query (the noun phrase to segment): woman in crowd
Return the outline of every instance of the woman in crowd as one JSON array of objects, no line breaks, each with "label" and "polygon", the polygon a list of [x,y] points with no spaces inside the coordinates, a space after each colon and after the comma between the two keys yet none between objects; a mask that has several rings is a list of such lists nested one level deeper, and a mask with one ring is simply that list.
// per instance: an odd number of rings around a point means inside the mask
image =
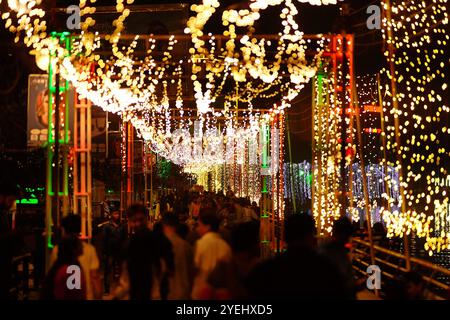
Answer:
[{"label": "woman in crowd", "polygon": [[53,265],[50,269],[44,282],[41,294],[41,299],[46,300],[86,300],[86,283],[85,276],[78,260],[78,257],[82,255],[83,249],[81,241],[75,236],[71,235],[63,238],[60,243],[56,262]]}]

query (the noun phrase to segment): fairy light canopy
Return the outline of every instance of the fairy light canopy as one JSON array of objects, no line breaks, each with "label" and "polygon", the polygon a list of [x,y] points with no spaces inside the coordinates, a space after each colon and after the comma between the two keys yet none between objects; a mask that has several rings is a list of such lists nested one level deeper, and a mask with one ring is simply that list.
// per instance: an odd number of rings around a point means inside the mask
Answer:
[{"label": "fairy light canopy", "polygon": [[[270,123],[287,108],[316,74],[330,40],[327,35],[305,35],[300,29],[298,4],[321,5],[336,5],[338,0],[253,0],[240,9],[224,8],[221,0],[202,0],[190,7],[191,14],[181,35],[126,35],[127,22],[133,10],[134,0],[117,0],[111,32],[101,33],[96,23],[97,2],[93,0],[80,0],[81,30],[74,38],[70,55],[60,43],[49,35],[49,17],[41,0],[0,0],[0,6],[9,10],[0,13],[6,28],[29,48],[41,70],[48,68],[49,55],[55,56],[54,68],[76,88],[79,94],[107,111],[119,114],[123,120],[131,122],[151,149],[175,163],[184,166],[188,172],[222,174],[216,166],[229,164],[250,165],[237,159],[244,153],[253,155],[261,152],[261,146],[255,147],[249,143],[260,134],[261,127]],[[387,45],[393,45],[393,53],[386,49],[385,56],[392,59],[396,72],[385,70],[382,88],[384,102],[382,106],[386,123],[386,158],[380,163],[392,168],[391,175],[383,176],[391,190],[381,195],[390,204],[383,209],[383,217],[388,227],[389,236],[403,236],[413,233],[426,239],[425,249],[431,253],[448,249],[450,236],[448,184],[450,154],[448,148],[450,130],[447,122],[449,113],[447,76],[448,58],[448,0],[392,0],[384,2],[384,12],[391,11],[392,19],[383,19],[383,36]],[[275,34],[265,35],[256,30],[267,9],[277,13],[277,21],[274,25]],[[365,92],[376,85],[373,80],[364,79],[358,88],[361,101],[367,93],[370,104],[377,104],[377,93]],[[332,193],[325,193],[323,200],[323,210],[337,216],[336,203]],[[325,126],[327,122],[313,123],[314,127],[323,127],[323,133],[339,139],[337,129],[333,125]],[[375,119],[369,119],[368,134],[379,134],[381,129],[375,128]],[[213,19],[220,22],[217,33],[213,35],[207,26]],[[329,174],[337,174],[337,169],[321,158]],[[330,163],[335,161],[342,153],[329,155]],[[366,151],[377,149],[371,144],[366,144]],[[326,119],[337,119],[338,115],[331,113]],[[393,91],[391,79],[395,80],[397,91]],[[330,148],[338,144],[329,142]]]},{"label": "fairy light canopy", "polygon": [[[201,133],[202,149],[209,150],[214,139],[224,141],[257,134],[260,112],[253,112],[254,106],[270,110],[274,101],[278,101],[275,110],[282,111],[294,99],[317,70],[323,48],[327,45],[328,38],[321,35],[305,38],[294,18],[298,12],[295,5],[296,1],[252,1],[248,10],[224,10],[222,14],[223,35],[217,36],[206,34],[205,24],[221,5],[219,1],[204,1],[199,5],[191,5],[193,16],[188,20],[185,41],[191,41],[191,47],[180,57],[174,54],[183,43],[174,36],[166,36],[163,52],[159,52],[157,36],[146,36],[124,37],[125,26],[132,9],[133,0],[117,0],[112,32],[105,35],[95,31],[95,1],[80,1],[81,32],[74,40],[71,54],[67,55],[57,41],[47,36],[46,12],[39,8],[42,1],[26,1],[8,2],[11,11],[2,15],[8,29],[17,35],[16,42],[21,35],[42,68],[50,54],[59,59],[58,66],[63,77],[71,81],[79,94],[109,112],[117,113],[136,127],[139,135],[146,140],[154,151],[162,154],[177,163],[189,164],[187,158],[196,163],[208,160],[211,165],[216,161],[222,163],[225,155],[205,157],[202,152],[194,152],[195,138],[186,136],[185,132],[192,132],[196,123]],[[268,37],[257,35],[254,24],[269,6],[279,6],[279,15],[282,28],[278,34]],[[187,146],[187,140],[191,143],[189,155],[169,151],[179,148],[178,142]],[[186,96],[193,96],[196,110],[185,112]],[[335,4],[336,1],[312,1],[298,1],[315,5]],[[143,42],[146,48],[144,56],[135,54]],[[314,52],[309,57],[306,50]]]},{"label": "fairy light canopy", "polygon": [[[450,248],[448,192],[445,186],[438,183],[440,177],[445,177],[449,173],[450,153],[448,149],[449,135],[448,122],[450,109],[448,103],[448,44],[449,40],[448,27],[448,0],[416,1],[392,1],[389,8],[388,2],[384,3],[384,10],[391,13],[391,20],[384,19],[383,36],[387,43],[392,45],[393,49],[385,53],[394,68],[383,72],[392,85],[386,87],[387,97],[383,106],[387,122],[387,153],[393,155],[384,161],[404,173],[400,177],[399,187],[402,192],[398,206],[404,206],[404,210],[385,210],[384,217],[387,222],[389,235],[394,236],[408,235],[412,233],[425,240],[425,249],[431,254]],[[386,194],[386,199],[393,204],[393,199]]]}]

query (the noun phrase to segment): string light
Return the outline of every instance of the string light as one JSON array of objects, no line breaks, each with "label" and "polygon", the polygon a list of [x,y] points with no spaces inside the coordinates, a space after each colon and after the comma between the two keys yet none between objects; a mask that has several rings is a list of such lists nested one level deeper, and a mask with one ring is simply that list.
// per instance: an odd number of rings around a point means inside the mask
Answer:
[{"label": "string light", "polygon": [[[316,77],[313,83],[313,155],[312,172],[314,181],[312,193],[313,197],[312,212],[321,234],[327,234],[331,233],[332,224],[334,220],[340,216],[340,204],[335,191],[339,189],[340,183],[340,178],[339,165],[341,157],[341,143],[339,143],[339,121],[341,116],[339,113],[342,107],[340,101],[330,94],[333,90],[334,80],[326,73],[322,71]],[[340,75],[336,75],[336,80],[339,76]]]},{"label": "string light", "polygon": [[[397,85],[397,92],[392,92],[392,87],[387,89],[387,94],[391,97],[391,101],[385,101],[383,108],[390,111],[386,116],[388,124],[387,131],[387,149],[392,153],[398,153],[400,161],[391,162],[397,169],[403,169],[403,176],[399,176],[406,208],[405,213],[394,209],[391,213],[385,208],[384,215],[390,237],[413,233],[420,238],[425,238],[425,248],[430,254],[449,248],[450,234],[441,220],[447,215],[445,203],[448,199],[445,189],[435,184],[435,180],[448,174],[448,169],[442,165],[448,163],[450,154],[445,142],[449,133],[445,126],[444,118],[449,116],[449,106],[444,103],[443,98],[447,85],[445,67],[448,62],[448,47],[449,35],[446,29],[448,25],[447,0],[417,1],[419,0],[403,1],[398,0],[389,8],[384,2],[384,11],[391,11],[392,19],[383,19],[383,36],[387,43],[394,47],[395,52],[385,52],[389,62],[393,63],[396,69],[395,74],[385,70],[385,75]],[[399,120],[398,131],[395,125],[395,119]],[[427,214],[434,211],[434,215]],[[400,140],[402,145],[397,145]]]},{"label": "string light", "polygon": [[[89,29],[95,25],[95,21],[91,16],[96,10],[89,6],[87,1],[80,1],[81,14],[84,19],[81,24],[82,33],[74,45],[71,57],[67,57],[65,52],[57,48],[57,56],[61,61],[61,72],[65,78],[71,81],[81,96],[85,97],[106,110],[121,115],[124,121],[131,122],[153,151],[185,167],[187,171],[209,170],[221,162],[233,167],[230,184],[235,190],[243,188],[236,186],[238,171],[246,166],[246,145],[239,142],[254,140],[259,131],[261,118],[252,114],[252,101],[260,97],[265,99],[279,95],[281,103],[270,110],[270,121],[283,117],[283,112],[316,72],[327,37],[319,36],[316,43],[316,54],[310,63],[306,59],[306,45],[314,45],[304,39],[294,19],[298,12],[292,1],[253,1],[250,10],[225,10],[221,19],[225,27],[224,36],[228,38],[224,48],[216,53],[214,37],[210,36],[208,50],[203,37],[203,27],[221,3],[214,0],[206,0],[200,5],[193,5],[192,10],[197,14],[188,21],[187,32],[191,33],[193,45],[188,61],[192,64],[193,81],[199,117],[195,122],[183,120],[182,101],[181,68],[173,68],[171,53],[176,43],[172,36],[160,62],[152,58],[151,54],[156,42],[150,38],[150,50],[141,62],[132,56],[140,38],[135,38],[128,47],[119,47],[118,43],[130,10],[125,7],[123,0],[117,0],[116,10],[120,15],[113,23],[115,30],[103,39],[112,43],[112,56],[105,61],[96,52],[102,45],[100,36]],[[260,12],[268,7],[283,4],[281,15],[283,29],[276,44],[268,40],[255,38],[253,25],[260,17]],[[237,94],[226,95],[224,116],[228,118],[227,126],[221,131],[216,128],[215,121],[203,123],[203,116],[219,116],[211,107],[224,88],[229,75],[238,87]],[[45,21],[38,22],[35,31],[40,36],[24,38],[35,49],[34,53],[51,51],[59,44],[48,42],[45,33]],[[161,80],[166,76],[179,76],[175,106],[181,119],[176,126],[170,120],[170,100],[168,96],[168,81]],[[232,120],[233,112],[228,106],[230,101],[248,103],[249,110],[242,124]],[[282,178],[272,186],[279,196],[275,200],[279,214],[284,214]],[[275,148],[272,155],[272,174],[278,174],[283,154]],[[236,27],[246,27],[248,32],[237,42]],[[275,45],[277,52],[273,61],[268,61],[267,51]],[[208,83],[204,87],[196,77],[205,70]],[[28,12],[29,16],[44,17],[45,12],[37,10]],[[336,3],[336,1],[311,1],[303,1],[316,5]],[[192,125],[196,126],[198,136],[193,138],[188,134]],[[27,28],[9,29],[19,33]],[[283,131],[283,123],[273,129]],[[27,26],[21,19],[19,26]],[[271,139],[278,139],[274,131]],[[217,148],[218,152],[212,153],[213,146]],[[172,128],[178,128],[179,132],[172,132]],[[288,82],[281,80],[287,75]],[[258,148],[252,147],[252,152],[256,152]],[[39,5],[38,1],[29,6]],[[245,170],[248,180],[250,175]],[[18,17],[24,14],[19,11]]]},{"label": "string light", "polygon": [[[203,111],[209,100],[211,88],[208,88],[223,71],[223,65],[228,65],[233,78],[237,83],[246,81],[248,76],[254,80],[260,80],[267,84],[279,80],[282,63],[286,64],[290,79],[298,93],[302,88],[296,85],[307,82],[315,74],[316,68],[315,64],[309,67],[305,57],[306,43],[294,20],[297,10],[291,0],[284,1],[284,9],[280,15],[284,28],[280,36],[274,61],[270,64],[266,56],[266,47],[271,47],[271,42],[263,38],[258,40],[252,36],[255,30],[253,25],[260,17],[260,11],[270,6],[279,5],[282,1],[254,1],[251,5],[251,10],[224,10],[222,17],[222,24],[227,28],[223,33],[228,39],[220,54],[220,58],[210,59],[210,61],[219,61],[219,63],[210,63],[203,66],[197,63],[198,59],[193,59],[192,71],[194,79],[194,89],[196,93],[197,106]],[[196,14],[188,20],[185,32],[191,34],[193,47],[190,48],[190,53],[195,57],[209,57],[214,54],[215,48],[210,41],[210,49],[203,38],[203,29],[205,25],[220,6],[220,2],[216,0],[205,0],[200,4],[191,5],[191,10]],[[196,73],[204,72],[208,81],[205,91],[199,80],[196,79]],[[238,46],[237,41],[236,27],[247,28],[247,34],[241,37]],[[317,64],[322,51],[318,48],[318,54],[313,61]],[[246,95],[237,93],[241,100]],[[311,1],[315,4],[322,4],[320,1]],[[324,0],[323,4],[327,4],[332,2]],[[318,44],[322,44],[323,37]],[[252,100],[248,97],[246,101]]]}]

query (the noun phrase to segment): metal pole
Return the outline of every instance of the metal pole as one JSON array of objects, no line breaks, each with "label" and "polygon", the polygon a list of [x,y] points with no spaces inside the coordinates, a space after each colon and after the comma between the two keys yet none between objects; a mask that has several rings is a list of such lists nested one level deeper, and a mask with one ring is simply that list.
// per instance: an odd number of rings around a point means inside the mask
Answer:
[{"label": "metal pole", "polygon": [[[70,201],[69,196],[69,165],[68,161],[69,145],[70,111],[70,101],[73,96],[69,94],[69,81],[64,79],[64,98],[65,102],[64,107],[64,133],[62,155],[63,168],[62,175],[63,175],[62,182],[63,184],[62,189],[63,191],[62,214],[63,218],[69,214]],[[66,56],[70,56],[72,49],[72,38],[69,34],[63,33],[61,39],[65,42],[66,52]]]},{"label": "metal pole", "polygon": [[390,204],[389,198],[390,200],[390,190],[389,185],[387,180],[388,172],[387,162],[386,147],[386,133],[385,129],[384,116],[383,103],[381,91],[381,82],[380,75],[378,72],[377,77],[377,82],[378,96],[380,108],[381,135],[382,146],[383,154],[383,160],[384,182],[385,192],[386,192],[388,196],[387,205],[387,209],[390,213],[391,209]]},{"label": "metal pole", "polygon": [[[355,107],[353,103],[353,95],[357,100],[356,87],[354,77],[354,65],[353,56],[354,40],[353,35],[346,35],[343,40],[346,45],[346,51],[344,51],[344,56],[346,56],[348,62],[349,84],[345,89],[349,96],[350,97],[349,102],[350,120],[349,124],[348,133],[350,148],[354,147],[353,146],[354,119],[353,114],[355,110]],[[351,148],[350,153],[350,158],[348,182],[348,193],[349,205],[352,209],[354,205],[353,198],[353,160],[354,158],[353,151]],[[362,140],[359,144],[362,145]]]},{"label": "metal pole", "polygon": [[87,215],[86,213],[87,223],[87,235],[89,242],[92,240],[92,164],[91,160],[92,142],[92,133],[91,102],[87,98],[85,102],[86,104],[86,114],[87,120],[86,127],[86,135],[85,140],[87,150],[86,153],[86,162],[84,163],[86,172],[86,201],[87,209],[86,207]]},{"label": "metal pole", "polygon": [[154,160],[152,151],[151,153],[150,174],[150,207],[153,208],[153,158]]},{"label": "metal pole", "polygon": [[278,212],[279,218],[279,233],[280,253],[284,246],[284,223],[285,219],[284,210],[284,124],[285,122],[283,110],[278,116],[279,120],[279,143],[280,147],[279,154],[279,168],[278,172],[279,182],[279,188],[278,186],[279,195],[278,204],[279,208]]},{"label": "metal pole", "polygon": [[149,202],[148,191],[148,161],[149,159],[146,146],[147,145],[143,144],[143,163],[144,183],[144,204],[149,210],[150,213],[151,211],[151,207]]},{"label": "metal pole", "polygon": [[[274,198],[276,198],[276,207],[274,211],[276,214],[275,235],[276,233],[276,250],[277,254],[281,254],[281,246],[280,239],[281,231],[280,226],[281,220],[280,213],[281,215],[280,208],[281,208],[280,201],[280,190],[279,186],[280,172],[282,169],[282,164],[278,160],[278,168],[277,172],[274,172],[273,178],[272,182],[276,191],[274,194]],[[279,153],[281,153],[281,136],[279,128],[279,114],[274,121],[274,127],[276,131],[278,128],[278,142],[280,146]],[[275,160],[272,155],[273,164]]]},{"label": "metal pole", "polygon": [[127,122],[127,185],[127,208],[135,201],[134,196],[134,131],[131,122]]},{"label": "metal pole", "polygon": [[[333,131],[333,125],[334,127],[333,120],[335,119],[331,119],[331,114],[330,109],[331,111],[330,98],[330,86],[327,72],[323,74],[323,75],[323,90],[325,90],[324,110],[326,116],[328,120],[327,123],[327,129],[325,132],[325,145],[326,143],[325,156],[328,162],[329,158],[330,160],[330,156],[334,155],[333,151],[333,147],[330,145],[331,135]],[[333,186],[330,187],[330,176],[327,172],[324,184],[325,190],[329,193],[335,192],[336,188]],[[328,198],[326,201],[327,208],[330,208],[332,205]],[[333,175],[331,175],[333,181],[335,181]]]},{"label": "metal pole", "polygon": [[[398,109],[399,111],[397,96],[397,85],[395,77],[395,54],[394,39],[391,24],[392,19],[391,12],[391,7],[390,0],[384,0],[385,6],[385,12],[387,23],[387,34],[388,58],[390,73],[389,77],[391,82],[391,86],[392,106],[394,113],[395,140],[396,156],[396,164],[398,168],[399,184],[399,189],[401,200],[401,211],[404,215],[406,212],[406,205],[405,192],[403,184],[403,172],[401,154],[401,143],[398,114],[399,115]],[[404,253],[406,257],[406,269],[410,270],[411,266],[408,235],[404,234]]]},{"label": "metal pole", "polygon": [[[314,81],[312,84],[312,95],[311,126],[312,144],[311,165],[311,210],[312,216],[314,216],[315,194],[315,177],[314,173],[315,167],[316,149],[315,134],[315,115],[316,117],[315,110],[315,94]],[[320,232],[318,225],[317,227]],[[315,80],[315,78],[312,79]]]},{"label": "metal pole", "polygon": [[317,107],[318,127],[318,137],[317,146],[314,146],[318,149],[317,156],[317,179],[314,179],[314,181],[318,187],[317,192],[318,201],[317,206],[318,209],[317,222],[318,235],[321,235],[323,227],[322,224],[322,200],[324,192],[322,182],[323,170],[322,166],[323,166],[322,160],[323,156],[323,143],[322,139],[323,133],[322,127],[323,109],[323,75],[319,73],[317,80],[317,95],[313,85],[313,102],[315,107]]},{"label": "metal pole", "polygon": [[[332,72],[331,85],[332,83],[333,104],[332,108],[335,112],[339,112],[339,93],[338,89],[339,85],[338,80],[338,60],[339,50],[338,45],[339,35],[333,35],[331,45],[331,56]],[[328,157],[331,156],[336,159],[333,160],[336,170],[333,170],[332,177],[332,182],[334,193],[334,197],[331,204],[327,199],[327,206],[334,208],[339,206],[340,200],[340,173],[337,168],[339,164],[338,161],[339,144],[337,142],[335,146],[330,146],[331,150],[327,154]],[[340,122],[341,120],[339,115],[333,119],[331,129],[335,130],[336,139],[338,139]]]},{"label": "metal pole", "polygon": [[341,154],[340,173],[341,177],[340,210],[340,215],[345,217],[347,205],[347,186],[345,177],[346,173],[346,148],[347,144],[346,140],[347,136],[346,109],[346,87],[347,81],[346,77],[348,70],[346,55],[347,48],[346,35],[344,31],[341,36],[342,42],[342,50],[341,48],[342,56],[342,67],[341,92]]},{"label": "metal pole", "polygon": [[60,142],[60,81],[59,70],[56,70],[55,75],[55,127],[54,142],[55,140],[54,149],[54,153],[53,172],[54,170],[53,179],[53,208],[52,212],[53,216],[53,221],[56,221],[56,226],[59,227],[60,223],[60,203],[59,199],[60,181]]},{"label": "metal pole", "polygon": [[269,199],[268,181],[267,170],[269,169],[268,152],[269,154],[270,137],[268,124],[264,121],[261,125],[260,138],[260,144],[262,153],[261,156],[261,169],[262,179],[261,183],[260,218],[261,249],[261,254],[262,258],[267,258],[271,255],[270,248],[271,239],[270,220],[270,208],[269,204],[270,198]]},{"label": "metal pole", "polygon": [[79,158],[79,173],[78,180],[75,182],[79,184],[79,191],[76,197],[76,201],[80,203],[80,207],[78,213],[81,217],[81,234],[84,239],[88,239],[87,230],[87,195],[86,197],[87,189],[87,165],[86,167],[87,155],[86,151],[87,149],[86,141],[87,131],[87,120],[86,99],[79,99],[78,111],[79,113],[79,122],[77,125],[79,129],[79,147],[77,151],[78,156],[77,163]]},{"label": "metal pole", "polygon": [[108,159],[109,155],[109,114],[106,110],[106,146],[105,155],[105,159]]},{"label": "metal pole", "polygon": [[[369,205],[369,196],[367,182],[367,177],[365,169],[365,164],[363,150],[362,148],[363,144],[361,132],[361,128],[359,112],[359,108],[355,85],[354,86],[354,92],[353,97],[355,104],[355,108],[351,110],[351,114],[355,116],[356,118],[357,131],[358,147],[360,159],[360,167],[362,175],[362,179],[364,198],[364,204],[366,213],[366,217],[368,228],[368,234],[370,246],[370,252],[371,264],[374,265],[375,263],[374,242],[373,244],[372,226],[371,215]],[[377,291],[374,292],[378,295]]]},{"label": "metal pole", "polygon": [[121,135],[121,179],[120,198],[120,202],[121,210],[120,208],[121,220],[127,207],[126,200],[126,164],[127,166],[126,160],[127,132],[126,128],[127,124],[126,122],[122,120],[121,123],[121,129],[120,127]]},{"label": "metal pole", "polygon": [[289,166],[291,186],[290,190],[292,198],[292,202],[294,211],[295,214],[297,211],[296,204],[296,200],[294,192],[293,172],[292,165],[293,165],[292,160],[291,140],[290,133],[290,128],[289,124],[288,113],[286,113],[286,126],[288,142],[289,156]]}]

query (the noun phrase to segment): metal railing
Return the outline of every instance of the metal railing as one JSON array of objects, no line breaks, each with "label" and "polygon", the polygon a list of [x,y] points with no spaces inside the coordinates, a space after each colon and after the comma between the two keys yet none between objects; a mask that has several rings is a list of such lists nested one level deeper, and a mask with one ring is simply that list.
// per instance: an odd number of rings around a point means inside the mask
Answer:
[{"label": "metal railing", "polygon": [[[425,260],[413,257],[409,257],[411,269],[419,273],[426,284],[426,289],[431,292],[434,298],[439,299],[446,299],[450,291],[450,270]],[[375,262],[380,268],[383,276],[392,280],[396,279],[397,277],[410,271],[407,267],[407,256],[399,252],[384,248],[384,247],[374,244],[373,247],[375,255]],[[368,267],[370,264],[370,242],[355,238],[354,237],[352,249],[353,268],[362,275],[367,276],[365,269],[362,269],[361,266]],[[439,277],[443,278],[447,277],[447,279],[438,279]]]}]

